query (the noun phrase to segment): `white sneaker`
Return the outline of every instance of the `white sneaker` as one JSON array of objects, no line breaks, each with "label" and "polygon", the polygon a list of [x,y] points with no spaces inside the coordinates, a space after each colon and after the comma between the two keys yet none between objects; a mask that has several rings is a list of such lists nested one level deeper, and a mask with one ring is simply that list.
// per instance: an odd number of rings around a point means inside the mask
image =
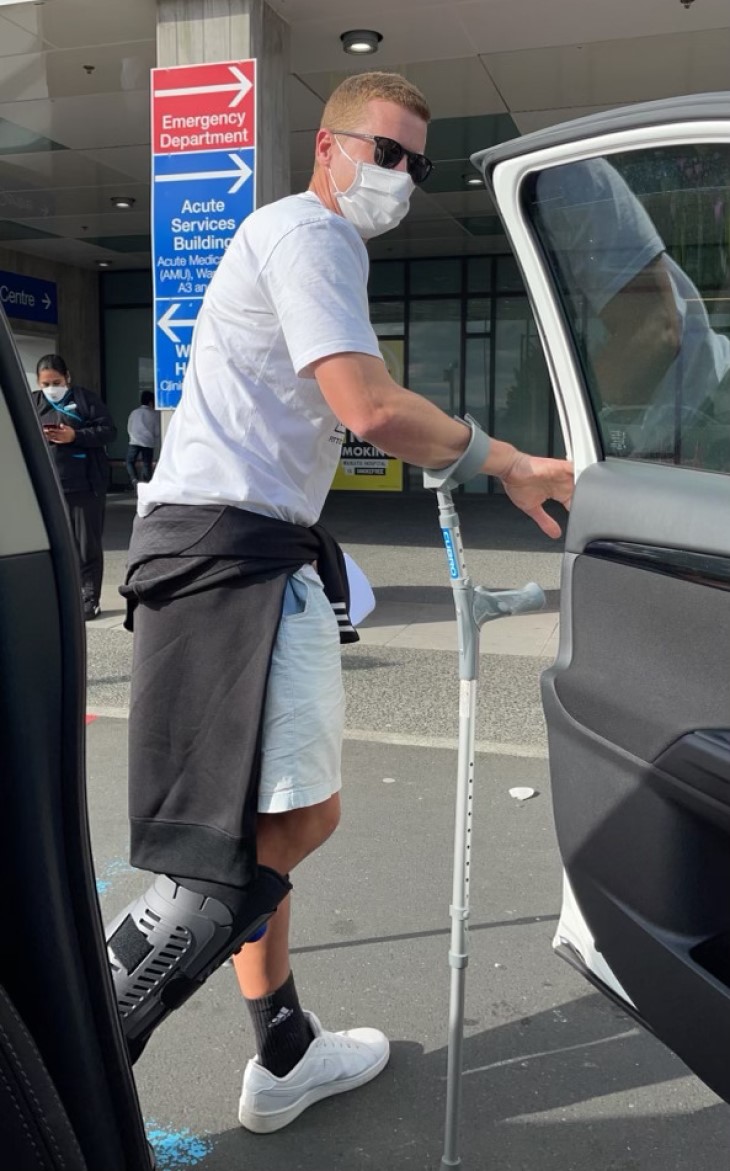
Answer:
[{"label": "white sneaker", "polygon": [[362,1086],[377,1076],[387,1064],[390,1052],[388,1039],[380,1030],[361,1028],[334,1033],[324,1030],[314,1013],[304,1012],[315,1037],[301,1060],[285,1077],[278,1078],[263,1067],[257,1057],[249,1061],[245,1069],[239,1109],[239,1121],[246,1128],[257,1133],[269,1133],[285,1127],[301,1114],[307,1107],[324,1098]]}]

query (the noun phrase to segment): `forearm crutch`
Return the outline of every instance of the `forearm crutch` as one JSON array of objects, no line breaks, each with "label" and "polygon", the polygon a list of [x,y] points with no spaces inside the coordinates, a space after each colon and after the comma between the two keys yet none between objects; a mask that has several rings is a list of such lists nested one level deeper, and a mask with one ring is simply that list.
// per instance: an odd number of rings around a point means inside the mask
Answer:
[{"label": "forearm crutch", "polygon": [[454,465],[441,471],[424,471],[424,486],[437,492],[440,525],[445,547],[455,606],[458,638],[460,690],[458,756],[449,960],[451,971],[449,1015],[446,1116],[442,1168],[462,1167],[459,1146],[466,968],[469,957],[468,923],[469,917],[469,884],[480,629],[488,621],[506,616],[540,610],[546,604],[543,592],[536,583],[530,583],[518,590],[493,591],[481,586],[473,586],[466,570],[458,516],[452,497],[453,489],[480,471],[484,461],[479,450],[473,451],[471,461],[466,458],[473,447],[483,447],[484,459],[489,440],[467,416],[467,421],[472,428],[472,439],[465,455]]}]

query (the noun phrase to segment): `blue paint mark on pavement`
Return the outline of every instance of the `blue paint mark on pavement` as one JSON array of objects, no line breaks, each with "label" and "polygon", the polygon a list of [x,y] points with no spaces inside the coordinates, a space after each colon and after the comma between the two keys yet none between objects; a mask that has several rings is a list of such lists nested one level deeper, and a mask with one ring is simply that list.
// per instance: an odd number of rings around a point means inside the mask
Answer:
[{"label": "blue paint mark on pavement", "polygon": [[113,860],[106,864],[99,875],[96,880],[96,885],[97,893],[101,895],[107,892],[110,888],[115,877],[121,874],[131,872],[133,868],[128,863],[125,859],[119,858]]},{"label": "blue paint mark on pavement", "polygon": [[176,1131],[167,1130],[154,1120],[147,1120],[145,1125],[148,1139],[155,1151],[159,1171],[186,1171],[200,1163],[212,1151],[213,1143],[209,1138],[193,1134],[187,1127]]}]

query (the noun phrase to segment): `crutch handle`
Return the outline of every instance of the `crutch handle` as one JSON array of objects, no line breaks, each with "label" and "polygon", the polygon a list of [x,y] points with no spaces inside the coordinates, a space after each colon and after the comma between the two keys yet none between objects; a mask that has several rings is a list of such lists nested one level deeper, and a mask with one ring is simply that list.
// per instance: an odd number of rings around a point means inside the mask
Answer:
[{"label": "crutch handle", "polygon": [[539,611],[545,606],[546,599],[543,591],[537,583],[531,582],[520,589],[513,590],[495,591],[479,586],[474,589],[473,611],[476,624],[479,628],[486,622],[502,617]]}]

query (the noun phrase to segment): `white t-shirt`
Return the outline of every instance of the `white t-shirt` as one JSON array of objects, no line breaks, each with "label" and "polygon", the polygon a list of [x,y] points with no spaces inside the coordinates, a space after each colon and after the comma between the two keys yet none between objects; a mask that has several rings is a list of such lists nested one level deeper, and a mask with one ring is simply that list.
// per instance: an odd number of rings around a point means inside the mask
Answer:
[{"label": "white t-shirt", "polygon": [[[701,295],[682,268],[665,252],[665,245],[644,207],[615,168],[602,157],[547,169],[540,175],[537,185],[537,206],[569,293],[582,293],[596,318],[616,294],[637,276],[650,261],[664,253],[680,324],[680,344],[677,356],[654,391],[651,405],[644,414],[637,451],[673,443],[677,409],[688,422],[707,398],[712,398],[730,366],[730,341],[712,329]],[[600,348],[600,331],[593,331],[593,344]]]},{"label": "white t-shirt", "polygon": [[346,351],[381,357],[378,342],[370,323],[367,294],[368,256],[362,241],[353,225],[325,208],[313,192],[286,198],[256,211],[241,224],[208,288],[196,322],[181,401],[174,414],[152,482],[138,485],[140,515],[147,515],[157,503],[224,504],[305,525],[316,523],[337,467],[344,430],[326,403],[310,368],[319,359]]},{"label": "white t-shirt", "polygon": [[132,411],[129,416],[127,425],[130,444],[153,449],[159,441],[159,417],[155,409],[150,406],[140,406]]}]

